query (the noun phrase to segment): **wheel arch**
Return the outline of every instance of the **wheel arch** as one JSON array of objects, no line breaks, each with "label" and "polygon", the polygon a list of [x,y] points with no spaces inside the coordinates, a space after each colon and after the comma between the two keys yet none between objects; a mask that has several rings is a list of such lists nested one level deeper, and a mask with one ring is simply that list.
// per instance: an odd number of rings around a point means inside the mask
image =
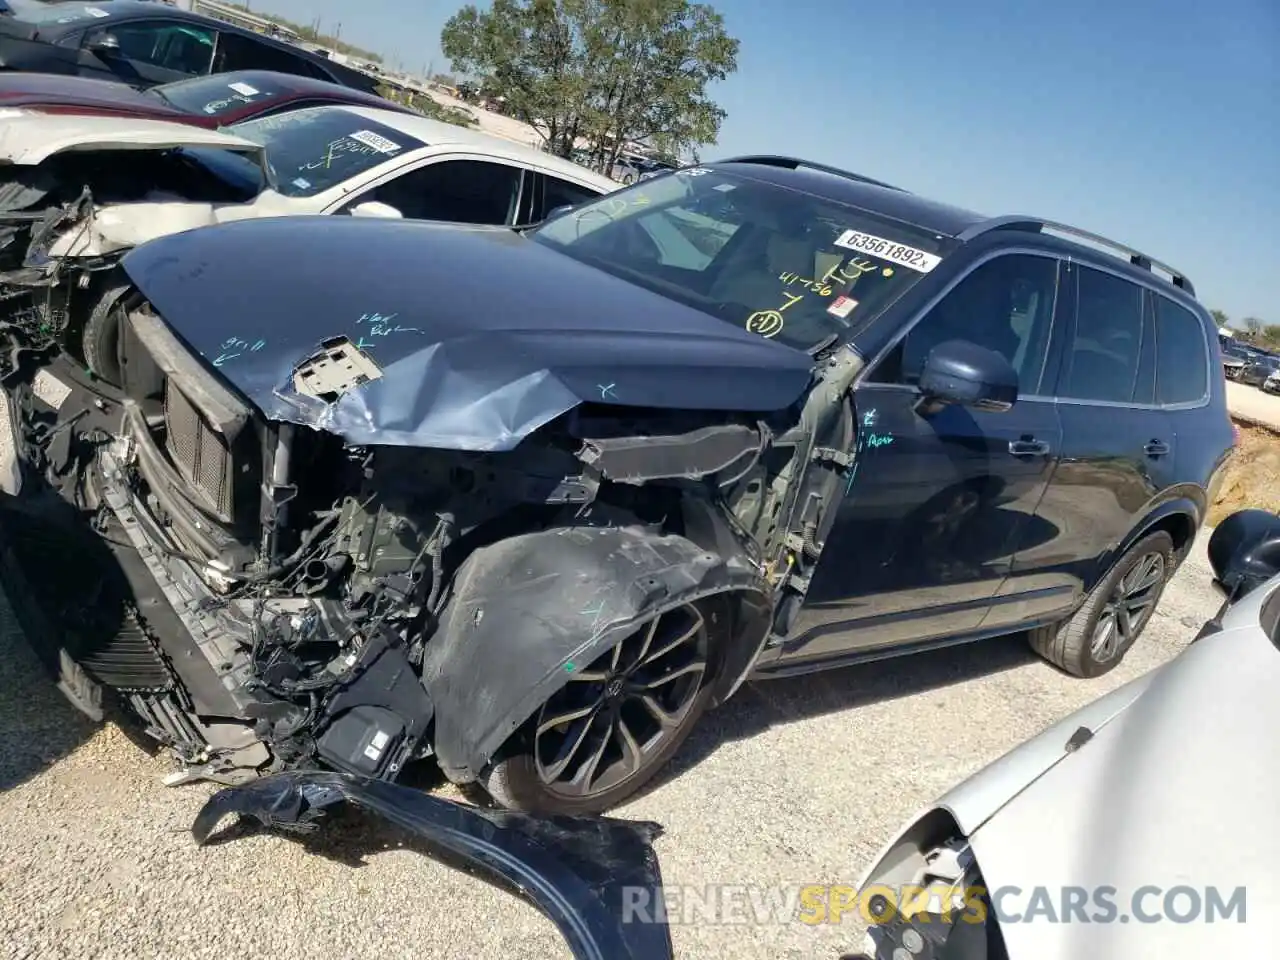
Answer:
[{"label": "wheel arch", "polygon": [[1193,499],[1189,496],[1183,495],[1162,502],[1149,511],[1124,539],[1115,544],[1094,575],[1095,585],[1118,560],[1135,544],[1150,534],[1159,530],[1168,532],[1174,544],[1175,568],[1182,563],[1189,551],[1202,524],[1205,512],[1202,497]]},{"label": "wheel arch", "polygon": [[453,581],[452,594],[423,658],[422,679],[435,708],[434,750],[443,773],[456,783],[473,782],[499,750],[553,693],[564,687],[574,668],[591,662],[644,620],[688,602],[724,595],[728,622],[715,624],[723,630],[711,679],[713,704],[726,698],[745,676],[766,637],[772,606],[756,565],[742,553],[712,549],[689,538],[638,524],[623,526],[565,526],[517,535],[476,550],[461,564]]}]

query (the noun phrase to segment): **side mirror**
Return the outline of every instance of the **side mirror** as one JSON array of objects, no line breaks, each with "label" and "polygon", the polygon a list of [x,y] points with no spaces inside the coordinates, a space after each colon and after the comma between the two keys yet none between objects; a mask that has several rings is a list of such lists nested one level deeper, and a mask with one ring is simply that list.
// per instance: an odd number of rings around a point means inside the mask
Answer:
[{"label": "side mirror", "polygon": [[403,219],[403,214],[396,208],[388,204],[376,201],[368,201],[353,206],[349,211],[350,216],[369,217],[391,219]]},{"label": "side mirror", "polygon": [[574,204],[565,204],[553,208],[549,211],[544,219],[544,222],[554,219],[568,212],[574,208]]},{"label": "side mirror", "polygon": [[1018,393],[1018,376],[1004,355],[964,340],[951,340],[937,345],[928,353],[918,384],[921,396],[916,409],[922,415],[933,413],[948,404],[956,404],[992,412],[1006,412],[1016,401]]},{"label": "side mirror", "polygon": [[1280,518],[1271,512],[1259,509],[1243,509],[1231,514],[1217,525],[1208,543],[1208,556],[1216,584],[1233,600],[1238,599],[1280,573]]},{"label": "side mirror", "polygon": [[120,44],[118,38],[113,34],[106,32],[102,32],[90,39],[86,46],[89,51],[101,56],[113,56],[120,54]]}]

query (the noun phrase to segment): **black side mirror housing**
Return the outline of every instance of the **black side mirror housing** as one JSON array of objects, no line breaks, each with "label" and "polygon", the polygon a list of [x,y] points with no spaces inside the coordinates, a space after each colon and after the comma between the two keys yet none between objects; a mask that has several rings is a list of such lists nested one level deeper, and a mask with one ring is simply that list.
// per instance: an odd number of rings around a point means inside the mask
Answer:
[{"label": "black side mirror housing", "polygon": [[1217,525],[1208,543],[1208,556],[1216,583],[1232,601],[1237,600],[1280,573],[1280,517],[1268,511],[1259,509],[1243,509],[1231,514]]},{"label": "black side mirror housing", "polygon": [[1018,396],[1018,376],[1009,361],[999,353],[965,340],[950,340],[936,345],[927,355],[918,385],[921,397],[916,410],[923,415],[934,412],[949,403],[992,412],[1004,412],[1012,407]]},{"label": "black side mirror housing", "polygon": [[110,56],[119,54],[120,46],[118,38],[107,32],[103,32],[92,38],[87,45],[87,49],[96,54]]}]

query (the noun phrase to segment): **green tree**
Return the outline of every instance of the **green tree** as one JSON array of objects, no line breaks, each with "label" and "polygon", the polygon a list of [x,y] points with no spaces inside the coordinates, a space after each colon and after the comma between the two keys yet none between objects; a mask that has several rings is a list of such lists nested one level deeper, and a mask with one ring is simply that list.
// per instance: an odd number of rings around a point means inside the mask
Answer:
[{"label": "green tree", "polygon": [[441,45],[456,71],[483,78],[484,87],[503,97],[511,114],[535,127],[553,152],[567,157],[581,138],[587,141],[598,158],[610,165],[627,142],[640,141],[668,154],[679,155],[701,144],[714,143],[725,114],[707,95],[708,85],[736,71],[739,43],[725,32],[722,16],[709,6],[684,0],[495,0],[487,11],[468,4],[449,20],[442,31]]},{"label": "green tree", "polygon": [[1229,326],[1229,318],[1225,311],[1218,309],[1214,309],[1210,311],[1212,317],[1218,328]]}]

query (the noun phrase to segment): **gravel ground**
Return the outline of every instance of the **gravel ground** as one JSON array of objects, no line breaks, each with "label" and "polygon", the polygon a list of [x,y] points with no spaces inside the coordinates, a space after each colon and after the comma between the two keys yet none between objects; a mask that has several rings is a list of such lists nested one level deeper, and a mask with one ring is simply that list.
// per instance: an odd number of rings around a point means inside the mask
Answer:
[{"label": "gravel ground", "polygon": [[[200,850],[186,830],[210,786],[166,789],[158,781],[171,767],[164,758],[150,756],[112,725],[97,729],[79,720],[41,674],[4,604],[0,616],[0,954],[9,958],[270,956],[292,958],[557,957],[568,955],[550,923],[518,900],[421,856],[380,824],[350,818],[310,848],[283,837],[260,835]],[[849,883],[901,821],[958,780],[1098,695],[1170,658],[1217,608],[1203,556],[1204,535],[1138,647],[1112,675],[1090,682],[1069,679],[1030,657],[1020,636],[805,678],[748,685],[728,706],[705,718],[659,787],[619,813],[659,821],[667,830],[657,844],[667,885]],[[850,919],[839,925],[696,923],[673,930],[678,957],[832,958],[860,942],[861,931]]]}]

